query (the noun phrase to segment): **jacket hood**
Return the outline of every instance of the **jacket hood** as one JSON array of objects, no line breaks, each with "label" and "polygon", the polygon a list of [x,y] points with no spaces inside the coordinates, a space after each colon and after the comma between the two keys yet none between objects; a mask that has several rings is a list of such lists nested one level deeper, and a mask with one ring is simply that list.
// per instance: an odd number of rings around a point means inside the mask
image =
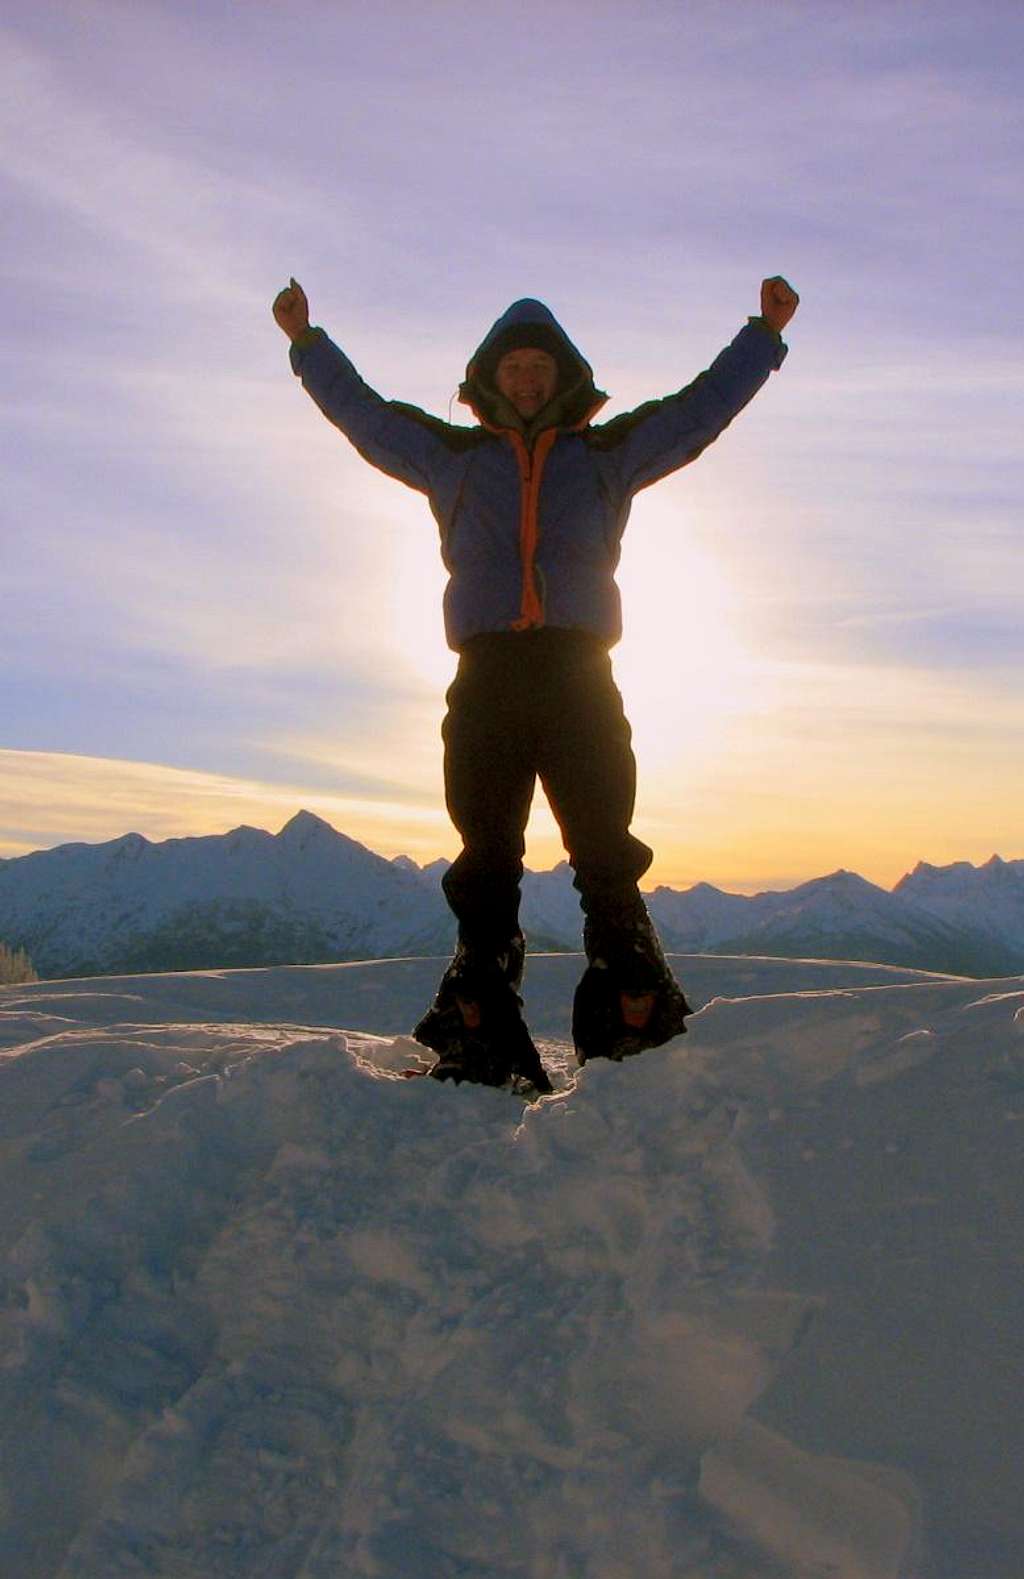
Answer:
[{"label": "jacket hood", "polygon": [[[516,428],[531,437],[541,430],[553,426],[576,428],[585,426],[609,397],[595,387],[592,369],[547,306],[537,299],[525,298],[514,302],[494,323],[469,360],[458,400],[469,407],[485,427]],[[498,391],[494,382],[497,364],[506,351],[529,345],[552,353],[558,365],[558,385],[552,399],[527,426],[511,404]]]}]

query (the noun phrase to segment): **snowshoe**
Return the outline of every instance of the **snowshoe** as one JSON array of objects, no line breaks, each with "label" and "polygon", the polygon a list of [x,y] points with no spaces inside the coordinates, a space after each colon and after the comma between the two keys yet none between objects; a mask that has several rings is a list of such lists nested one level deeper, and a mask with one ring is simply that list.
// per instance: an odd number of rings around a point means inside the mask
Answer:
[{"label": "snowshoe", "polygon": [[578,1063],[582,1066],[593,1057],[606,1057],[616,1062],[662,1044],[685,1032],[685,1017],[693,1012],[671,971],[645,907],[641,905],[622,921],[602,924],[586,919],[584,941],[589,963],[574,998],[572,1027]]},{"label": "snowshoe", "polygon": [[523,1095],[548,1094],[553,1089],[522,1016],[522,1001],[518,993],[524,962],[524,939],[518,933],[503,951],[484,953],[460,942],[440,985],[434,1003],[412,1032],[416,1040],[439,1054],[437,1065],[427,1072],[434,1079],[507,1087]]}]

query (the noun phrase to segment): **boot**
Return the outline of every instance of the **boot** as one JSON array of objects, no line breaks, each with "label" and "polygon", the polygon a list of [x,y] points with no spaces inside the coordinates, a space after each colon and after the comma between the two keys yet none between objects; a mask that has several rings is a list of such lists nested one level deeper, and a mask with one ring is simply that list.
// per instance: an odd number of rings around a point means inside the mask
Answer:
[{"label": "boot", "polygon": [[522,1000],[519,994],[524,964],[525,940],[518,932],[499,950],[484,950],[460,940],[440,983],[434,1003],[414,1029],[414,1038],[440,1055],[437,1064],[428,1072],[435,1079],[470,1082],[547,1094],[553,1089],[522,1017]]},{"label": "boot", "polygon": [[578,1064],[583,1065],[592,1057],[605,1057],[618,1061],[658,1046],[685,1032],[685,1017],[693,1012],[670,970],[652,922],[641,899],[621,909],[586,918],[583,941],[589,965],[576,991],[573,1009],[573,1034]]}]

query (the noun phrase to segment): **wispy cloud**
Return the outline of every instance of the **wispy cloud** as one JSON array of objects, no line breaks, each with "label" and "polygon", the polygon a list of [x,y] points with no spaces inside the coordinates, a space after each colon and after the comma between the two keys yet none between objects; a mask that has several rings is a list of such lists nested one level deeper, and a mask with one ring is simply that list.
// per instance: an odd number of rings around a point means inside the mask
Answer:
[{"label": "wispy cloud", "polygon": [[[131,323],[147,296],[173,302],[201,316],[205,327],[220,312],[263,306],[263,293],[254,260],[253,237],[293,229],[301,215],[301,199],[291,186],[244,175],[227,161],[211,160],[211,145],[179,136],[173,119],[147,121],[131,106],[131,96],[109,99],[89,84],[86,63],[26,44],[10,27],[3,33],[3,93],[0,97],[0,178],[31,207],[80,227],[78,260],[88,266],[85,282],[70,256],[61,272],[50,258],[50,277],[102,291],[106,313],[93,327],[105,334]],[[179,78],[186,102],[198,102],[199,87],[192,75],[202,56],[193,48]],[[116,35],[113,8],[96,8],[97,31],[88,41],[93,52],[102,52],[101,32]],[[154,13],[141,6],[133,29],[142,49],[138,23],[153,25]],[[240,239],[235,226],[243,213],[249,219]],[[130,22],[129,14],[118,8],[118,19]],[[153,60],[142,80],[158,67]]]},{"label": "wispy cloud", "polygon": [[446,836],[443,807],[419,804],[402,793],[390,801],[383,785],[364,785],[365,793],[335,794],[217,774],[182,770],[159,764],[54,753],[0,751],[0,857],[11,857],[70,841],[100,842],[134,830],[153,840],[226,831],[243,823],[276,830],[303,807],[317,812],[343,831],[386,855],[405,852],[433,860]]},{"label": "wispy cloud", "polygon": [[[367,469],[294,386],[268,303],[290,271],[305,279],[314,310],[380,390],[444,414],[469,351],[506,301],[528,292],[552,301],[614,395],[608,415],[689,381],[755,307],[760,274],[782,269],[804,294],[786,369],[698,465],[637,501],[623,559],[627,636],[618,660],[642,748],[641,812],[679,876],[690,828],[700,830],[693,874],[799,871],[801,823],[812,865],[862,818],[901,833],[914,802],[946,803],[950,839],[1005,825],[1002,799],[980,789],[979,762],[1017,772],[1020,550],[1021,335],[1007,297],[1024,257],[1018,178],[1024,149],[1016,73],[1024,29],[1019,7],[759,6],[635,7],[561,0],[526,27],[521,6],[289,7],[191,8],[38,2],[4,27],[0,91],[0,193],[11,241],[0,261],[6,295],[0,416],[6,441],[0,656],[9,685],[4,713],[10,840],[65,837],[80,793],[82,834],[180,814],[180,771],[226,789],[196,789],[196,817],[245,799],[332,792],[386,840],[403,824],[451,840],[439,810],[437,722],[453,660],[442,644],[436,529],[421,499]],[[43,760],[171,763],[125,775],[139,814],[76,769],[37,828],[35,753]],[[534,845],[557,857],[555,830],[539,815]]]}]

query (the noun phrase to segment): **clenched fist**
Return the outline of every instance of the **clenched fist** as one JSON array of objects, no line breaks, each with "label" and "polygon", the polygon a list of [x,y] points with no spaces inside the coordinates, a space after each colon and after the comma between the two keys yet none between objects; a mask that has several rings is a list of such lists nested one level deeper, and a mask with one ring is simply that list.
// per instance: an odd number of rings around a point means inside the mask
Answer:
[{"label": "clenched fist", "polygon": [[776,276],[763,280],[761,288],[761,315],[773,330],[781,331],[794,315],[799,301],[799,296],[782,276]]},{"label": "clenched fist", "polygon": [[309,328],[308,301],[302,288],[295,279],[291,277],[289,286],[279,292],[274,301],[272,309],[274,319],[290,340],[294,341]]}]

